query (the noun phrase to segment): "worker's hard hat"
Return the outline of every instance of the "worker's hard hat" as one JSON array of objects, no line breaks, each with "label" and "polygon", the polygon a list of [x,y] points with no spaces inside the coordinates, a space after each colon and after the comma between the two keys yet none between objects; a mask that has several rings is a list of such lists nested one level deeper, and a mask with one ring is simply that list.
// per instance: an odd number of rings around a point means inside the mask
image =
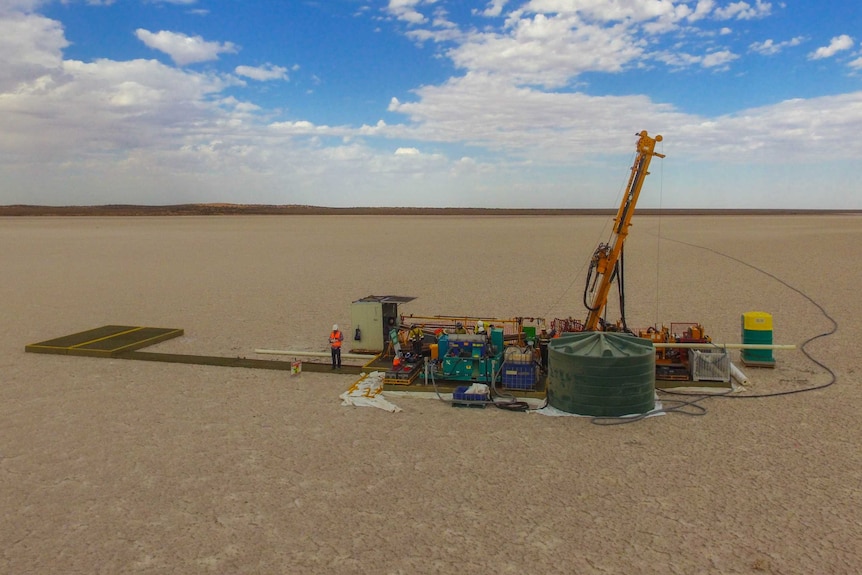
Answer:
[{"label": "worker's hard hat", "polygon": [[478,320],[480,321],[477,321],[477,326],[479,327],[483,327],[483,325],[484,325],[482,320]]},{"label": "worker's hard hat", "polygon": [[338,331],[338,326],[337,324],[333,324],[332,329],[332,331]]}]

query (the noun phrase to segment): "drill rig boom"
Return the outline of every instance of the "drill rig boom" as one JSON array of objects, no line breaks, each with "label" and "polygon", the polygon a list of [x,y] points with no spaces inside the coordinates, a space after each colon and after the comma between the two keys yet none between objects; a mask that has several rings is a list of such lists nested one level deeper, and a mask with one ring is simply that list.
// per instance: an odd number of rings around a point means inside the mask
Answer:
[{"label": "drill rig boom", "polygon": [[[652,156],[666,157],[654,151],[656,143],[662,141],[662,136],[658,135],[654,138],[649,137],[646,130],[639,133],[636,158],[632,166],[626,193],[622,201],[614,221],[613,237],[608,244],[603,243],[598,246],[593,255],[584,296],[584,302],[589,312],[584,325],[584,330],[593,331],[601,328],[603,314],[606,306],[610,287],[614,277],[635,208],[645,177],[649,174],[648,169]],[[587,290],[593,295],[589,304]],[[590,287],[590,277],[593,283]]]}]

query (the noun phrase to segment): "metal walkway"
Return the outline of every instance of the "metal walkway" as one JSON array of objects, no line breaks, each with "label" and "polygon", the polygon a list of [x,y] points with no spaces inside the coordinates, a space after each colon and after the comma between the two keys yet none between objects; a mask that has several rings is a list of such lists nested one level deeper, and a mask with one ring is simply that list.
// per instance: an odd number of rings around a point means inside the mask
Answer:
[{"label": "metal walkway", "polygon": [[86,356],[93,357],[113,357],[183,335],[183,329],[109,325],[25,346],[25,352]]},{"label": "metal walkway", "polygon": [[[108,325],[25,346],[25,352],[106,358],[138,360],[201,365],[266,369],[277,370],[292,370],[292,361],[252,359],[241,357],[207,356],[136,351],[142,348],[184,335],[183,329],[113,325]],[[313,372],[330,372],[344,374],[357,374],[362,373],[363,367],[345,365],[341,368],[333,371],[328,363],[302,362],[302,370]]]},{"label": "metal walkway", "polygon": [[[108,325],[25,346],[25,352],[91,357],[150,361],[185,364],[279,370],[292,370],[293,366],[291,360],[275,360],[240,357],[209,356],[138,351],[143,348],[184,335],[184,329],[115,325]],[[375,370],[385,371],[391,367],[391,357],[369,356],[369,362],[362,366],[344,364],[340,369],[332,370],[330,364],[302,361],[300,370],[310,372],[356,375]],[[433,387],[422,381],[421,373],[417,372],[416,377],[383,386],[386,390],[409,391],[430,391]],[[524,397],[545,397],[544,380],[533,390],[522,390],[504,389],[504,393]],[[447,393],[466,382],[460,381],[438,381],[438,388]]]}]

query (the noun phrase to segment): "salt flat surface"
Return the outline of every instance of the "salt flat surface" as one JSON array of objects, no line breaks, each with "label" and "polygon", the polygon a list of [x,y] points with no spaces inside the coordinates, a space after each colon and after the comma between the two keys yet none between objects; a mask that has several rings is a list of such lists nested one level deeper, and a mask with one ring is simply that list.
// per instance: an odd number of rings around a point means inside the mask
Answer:
[{"label": "salt flat surface", "polygon": [[[372,294],[415,295],[405,313],[581,318],[585,266],[597,243],[610,237],[607,217],[254,216],[250,217],[0,218],[0,304],[4,322],[0,347],[0,573],[858,573],[862,568],[859,344],[862,302],[858,294],[862,217],[832,216],[636,217],[626,249],[627,318],[631,326],[698,320],[717,342],[740,342],[740,314],[751,310],[773,314],[775,343],[799,344],[832,326],[806,295],[822,305],[840,325],[836,334],[813,342],[808,350],[837,373],[838,383],[821,391],[764,399],[709,399],[705,417],[671,415],[618,426],[598,426],[583,418],[552,418],[493,409],[457,409],[429,399],[392,398],[403,412],[341,407],[338,397],[353,381],[351,376],[182,365],[24,353],[24,345],[108,324],[184,328],[185,335],[147,350],[180,353],[255,357],[254,348],[325,350],[329,327],[336,321],[350,335],[350,301]],[[754,394],[787,391],[827,383],[829,375],[798,352],[779,351],[775,370],[746,369]]]}]

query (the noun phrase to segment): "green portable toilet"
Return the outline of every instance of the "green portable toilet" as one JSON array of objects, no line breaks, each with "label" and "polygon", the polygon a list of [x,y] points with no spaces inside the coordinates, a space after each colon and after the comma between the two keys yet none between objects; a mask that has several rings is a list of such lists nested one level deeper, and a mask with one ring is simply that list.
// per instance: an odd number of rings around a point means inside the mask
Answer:
[{"label": "green portable toilet", "polygon": [[552,339],[548,347],[548,377],[547,386],[548,404],[565,412],[591,416],[619,416],[647,413],[655,408],[655,351],[650,341],[630,335],[610,332],[581,332]]},{"label": "green portable toilet", "polygon": [[[742,344],[750,344],[773,345],[773,326],[772,317],[769,313],[761,312],[747,312],[742,315]],[[742,363],[748,366],[775,367],[775,362],[771,349],[743,349],[741,355]]]}]

